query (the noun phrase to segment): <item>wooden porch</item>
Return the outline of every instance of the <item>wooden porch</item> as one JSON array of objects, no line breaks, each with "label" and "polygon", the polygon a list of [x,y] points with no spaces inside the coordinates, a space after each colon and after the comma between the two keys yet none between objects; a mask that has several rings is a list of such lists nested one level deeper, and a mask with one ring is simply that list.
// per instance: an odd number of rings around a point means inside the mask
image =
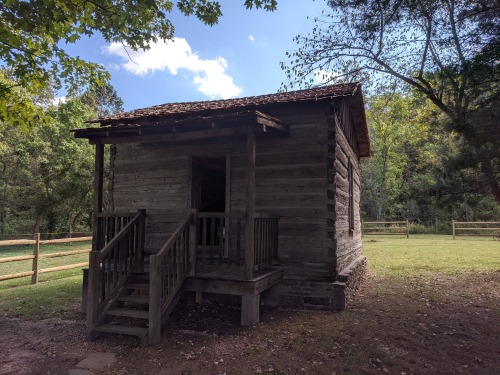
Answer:
[{"label": "wooden porch", "polygon": [[[160,342],[162,324],[168,317],[181,295],[186,291],[196,292],[198,301],[203,293],[218,293],[242,296],[242,324],[249,325],[257,323],[259,318],[260,293],[282,280],[282,272],[273,267],[278,259],[278,217],[255,213],[255,176],[256,134],[286,133],[288,129],[277,120],[258,112],[249,112],[218,118],[201,119],[177,129],[177,123],[141,129],[145,134],[129,136],[129,130],[136,132],[136,128],[117,127],[80,130],[75,135],[87,138],[96,145],[94,192],[93,247],[90,255],[87,315],[87,331],[90,339],[102,332],[107,332],[139,336],[143,345]],[[146,142],[191,140],[225,136],[232,137],[246,135],[246,205],[244,213],[233,213],[226,207],[225,212],[209,213],[191,209],[159,250],[148,257],[144,252],[146,231],[146,210],[135,213],[103,213],[103,191],[104,145],[127,142]],[[133,319],[141,323],[131,325],[107,324],[117,316]]]},{"label": "wooden porch", "polygon": [[[98,214],[96,229],[96,246],[102,250],[91,252],[89,274],[87,317],[87,330],[91,339],[101,332],[107,332],[139,336],[143,345],[159,343],[161,335],[161,327],[184,292],[195,292],[197,301],[201,301],[203,293],[215,293],[241,296],[242,304],[241,325],[253,325],[259,321],[260,293],[282,280],[282,272],[274,267],[277,260],[278,219],[267,215],[258,215],[254,220],[255,233],[251,267],[246,263],[247,255],[242,236],[245,222],[242,214],[200,213],[193,209],[156,255],[145,256],[143,251],[146,212],[142,210],[135,214]],[[116,322],[116,316],[129,318],[127,326]],[[130,319],[135,319],[138,323],[130,324]],[[114,318],[113,324],[108,323]]]},{"label": "wooden porch", "polygon": [[212,293],[241,296],[241,325],[253,325],[259,321],[260,309],[260,293],[280,282],[283,277],[282,271],[277,269],[264,269],[255,273],[253,278],[249,280],[245,278],[244,271],[244,267],[232,266],[227,267],[207,268],[201,271],[197,271],[195,275],[187,278],[184,288],[187,291],[196,292],[196,298],[199,303],[202,299],[202,293]]}]

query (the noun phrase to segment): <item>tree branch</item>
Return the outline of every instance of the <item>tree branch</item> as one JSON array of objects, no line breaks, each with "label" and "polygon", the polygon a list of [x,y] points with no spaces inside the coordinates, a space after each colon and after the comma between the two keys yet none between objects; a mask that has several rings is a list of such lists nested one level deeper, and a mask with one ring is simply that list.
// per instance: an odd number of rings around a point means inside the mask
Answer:
[{"label": "tree branch", "polygon": [[426,39],[423,53],[419,72],[418,77],[420,79],[422,79],[426,61],[427,59],[427,55],[431,39],[432,24],[431,20],[428,18],[425,20],[427,21],[426,32]]},{"label": "tree branch", "polygon": [[17,84],[16,84],[0,89],[0,93],[7,92],[5,91],[10,91],[12,89],[16,87],[19,87],[23,85],[19,83]]}]

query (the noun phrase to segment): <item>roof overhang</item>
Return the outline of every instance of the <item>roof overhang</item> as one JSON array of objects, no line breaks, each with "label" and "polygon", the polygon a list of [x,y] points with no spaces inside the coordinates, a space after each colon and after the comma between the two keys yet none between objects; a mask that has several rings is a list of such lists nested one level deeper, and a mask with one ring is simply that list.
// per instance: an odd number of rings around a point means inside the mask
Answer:
[{"label": "roof overhang", "polygon": [[73,130],[75,137],[89,139],[90,143],[108,144],[169,141],[173,142],[246,135],[248,127],[252,126],[257,134],[288,134],[288,126],[284,125],[281,120],[256,110],[248,110],[208,116],[186,116],[173,120],[168,118],[161,121],[157,121],[153,124],[135,123],[117,124],[105,126]]},{"label": "roof overhang", "polygon": [[350,108],[353,124],[354,136],[356,140],[358,150],[360,158],[367,158],[371,157],[371,148],[367,123],[361,86],[359,86],[353,95],[350,101]]}]

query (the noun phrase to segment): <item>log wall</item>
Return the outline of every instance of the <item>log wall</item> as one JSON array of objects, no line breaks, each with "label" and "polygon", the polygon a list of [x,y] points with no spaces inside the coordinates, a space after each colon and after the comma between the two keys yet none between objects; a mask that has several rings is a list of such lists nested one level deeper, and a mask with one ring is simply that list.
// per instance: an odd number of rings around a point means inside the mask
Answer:
[{"label": "log wall", "polygon": [[[361,254],[361,227],[359,206],[360,202],[360,168],[357,148],[355,144],[352,118],[348,109],[348,99],[343,99],[335,102],[330,108],[330,114],[326,116],[325,133],[321,134],[326,141],[326,177],[323,184],[318,185],[324,188],[326,193],[323,197],[324,210],[319,214],[326,226],[321,226],[321,220],[315,219],[325,233],[322,248],[322,257],[327,263],[321,263],[320,267],[327,266],[328,280],[321,280],[324,269],[306,280],[298,278],[288,278],[264,294],[263,301],[269,305],[280,306],[284,305],[320,309],[344,310],[353,296],[358,285],[366,269],[366,259]],[[353,209],[354,227],[352,231],[349,224],[349,181],[348,177],[349,159],[353,169]]]},{"label": "log wall", "polygon": [[[291,129],[288,136],[258,136],[256,146],[256,212],[279,215],[279,255],[291,293],[314,296],[314,288],[307,287],[307,292],[296,286],[305,281],[331,283],[361,255],[359,160],[341,126],[341,121],[351,121],[346,109],[346,99],[338,99],[334,105],[325,101],[313,103],[284,103],[258,108],[263,112],[280,119]],[[231,137],[173,144],[164,143],[122,144],[114,146],[111,163],[112,208],[116,211],[146,209],[148,214],[147,225],[146,252],[154,254],[177,227],[190,207],[190,157],[223,157],[230,154],[230,211],[235,212],[244,212],[246,203],[246,137]],[[353,163],[355,230],[350,232],[348,217],[348,189],[347,170],[349,157]],[[324,288],[326,294],[343,288],[338,286]],[[328,297],[332,302],[340,299],[338,294]]]},{"label": "log wall", "polygon": [[[328,279],[328,265],[326,257],[326,229],[328,212],[325,205],[326,193],[326,140],[328,107],[327,103],[309,103],[280,105],[262,111],[280,119],[291,128],[289,137],[264,138],[257,140],[256,167],[256,212],[271,213],[279,216],[279,257],[285,268],[285,277],[299,279]],[[237,211],[245,208],[245,187],[242,179],[245,174],[245,160],[235,156],[233,164],[233,174],[232,209]]]},{"label": "log wall", "polygon": [[[345,133],[341,124],[352,123],[352,119],[345,107],[340,105],[335,111],[334,122],[330,124],[329,141],[329,179],[328,183],[329,207],[331,214],[333,232],[331,234],[331,249],[335,249],[335,254],[331,260],[332,274],[337,276],[351,265],[361,254],[362,243],[361,236],[360,203],[360,166],[359,157],[355,151],[356,148],[352,146],[353,140],[349,135]],[[349,228],[349,186],[348,165],[350,161],[353,169],[353,198],[354,229]]]},{"label": "log wall", "polygon": [[117,210],[145,208],[147,213],[146,242],[146,253],[155,254],[175,230],[183,219],[190,207],[190,199],[189,164],[190,156],[221,157],[226,155],[240,152],[242,139],[232,143],[218,139],[209,143],[199,143],[195,145],[167,145],[163,143],[125,144],[117,144],[113,162],[112,181],[113,188],[112,197],[113,210]]},{"label": "log wall", "polygon": [[[276,214],[280,217],[279,255],[288,277],[308,279],[327,279],[329,274],[327,254],[328,239],[326,235],[328,212],[326,202],[327,140],[327,128],[330,105],[323,103],[282,104],[259,110],[281,119],[286,124],[290,126],[290,136],[258,136],[256,147],[256,212]],[[222,138],[206,140],[188,144],[169,145],[164,143],[124,144],[116,145],[112,157],[111,167],[112,189],[112,205],[114,210],[133,210],[144,208],[148,212],[146,247],[146,252],[155,253],[175,229],[189,208],[189,156],[220,157],[230,154],[231,162],[231,200],[230,209],[234,212],[245,211],[246,138]]]}]

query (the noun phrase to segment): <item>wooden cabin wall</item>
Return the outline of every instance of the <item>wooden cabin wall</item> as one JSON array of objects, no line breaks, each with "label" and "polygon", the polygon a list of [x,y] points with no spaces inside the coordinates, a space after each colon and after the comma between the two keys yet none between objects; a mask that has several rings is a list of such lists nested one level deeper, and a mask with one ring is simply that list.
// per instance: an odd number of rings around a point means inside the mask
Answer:
[{"label": "wooden cabin wall", "polygon": [[[266,113],[279,118],[290,127],[290,136],[257,136],[256,153],[256,211],[278,215],[280,219],[279,255],[284,267],[286,277],[313,280],[331,280],[328,247],[332,244],[327,235],[329,213],[327,207],[327,137],[330,106],[327,102],[272,105],[261,110]],[[246,138],[226,138],[175,146],[162,143],[138,144],[118,144],[116,148],[111,172],[113,189],[112,198],[115,211],[146,209],[148,214],[147,227],[146,252],[155,253],[176,228],[189,209],[188,194],[189,156],[216,157],[231,154],[231,212],[241,212],[245,210],[246,184]]]},{"label": "wooden cabin wall", "polygon": [[[362,242],[361,237],[360,202],[360,159],[351,144],[355,141],[350,136],[344,132],[342,124],[349,124],[347,128],[352,128],[352,119],[347,108],[348,100],[344,98],[340,104],[336,106],[334,121],[329,125],[336,131],[329,133],[330,152],[329,157],[330,161],[329,172],[334,179],[329,179],[329,196],[331,210],[334,215],[331,223],[333,228],[331,248],[336,250],[331,263],[336,277],[361,255]],[[349,204],[349,191],[348,168],[349,159],[353,166],[354,223],[354,230],[350,231],[348,210]]]},{"label": "wooden cabin wall", "polygon": [[116,145],[115,159],[113,163],[112,178],[113,185],[112,198],[115,211],[145,209],[147,213],[146,244],[146,252],[151,254],[157,252],[186,216],[190,208],[189,164],[190,156],[211,157],[222,157],[228,154],[236,155],[242,152],[244,139],[236,140],[232,142],[222,139],[218,139],[208,142],[199,142],[195,144],[183,144],[175,145],[163,143],[123,144]]},{"label": "wooden cabin wall", "polygon": [[[286,278],[314,280],[325,280],[329,278],[327,226],[328,213],[326,201],[327,143],[327,129],[329,110],[329,103],[325,102],[314,103],[295,103],[270,106],[261,111],[282,120],[290,129],[289,137],[258,138],[256,146],[256,211],[279,215],[279,255],[284,267]],[[232,210],[244,210],[246,186],[243,178],[246,172],[244,154],[244,158],[234,158],[233,172]]]}]

